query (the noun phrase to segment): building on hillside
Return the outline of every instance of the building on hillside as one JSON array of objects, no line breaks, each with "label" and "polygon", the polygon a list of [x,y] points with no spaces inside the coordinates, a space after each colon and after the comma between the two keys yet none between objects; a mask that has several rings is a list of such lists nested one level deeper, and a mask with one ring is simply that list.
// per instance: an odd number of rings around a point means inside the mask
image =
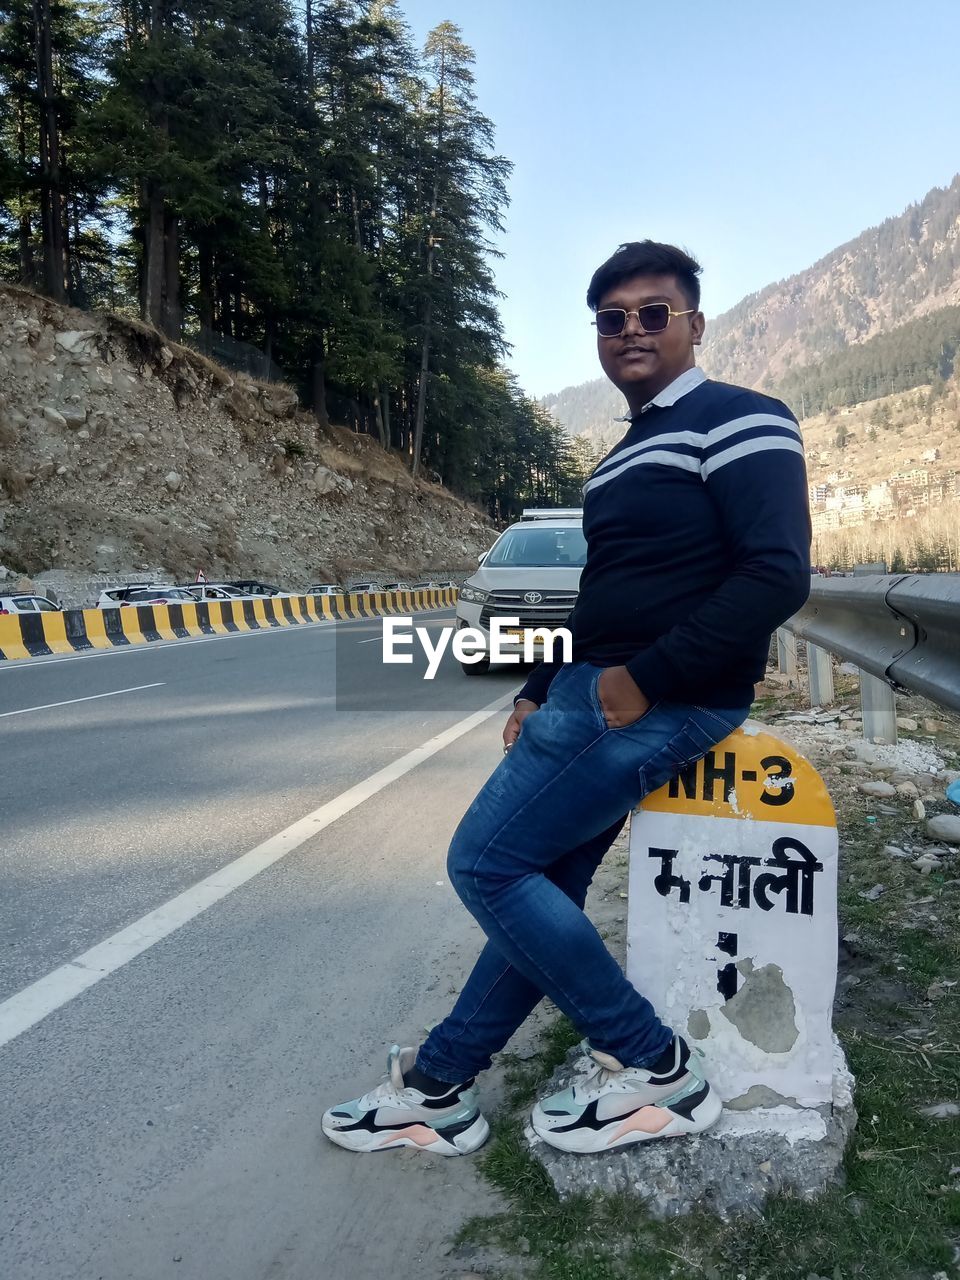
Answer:
[{"label": "building on hillside", "polygon": [[831,530],[840,528],[840,510],[825,510],[812,513],[812,525],[813,533],[817,534]]},{"label": "building on hillside", "polygon": [[864,523],[866,514],[862,507],[848,507],[839,511],[841,527],[850,527],[862,525]]},{"label": "building on hillside", "polygon": [[895,505],[894,498],[889,482],[883,481],[870,486],[864,498],[865,507],[874,513],[874,518],[884,518],[888,513],[892,513]]},{"label": "building on hillside", "polygon": [[808,491],[809,495],[809,501],[812,508],[818,507],[824,504],[827,498],[831,494],[832,490],[830,485],[826,483],[818,483],[809,485]]},{"label": "building on hillside", "polygon": [[939,461],[941,456],[939,448],[932,448],[924,451],[921,455],[921,461],[931,463]]}]

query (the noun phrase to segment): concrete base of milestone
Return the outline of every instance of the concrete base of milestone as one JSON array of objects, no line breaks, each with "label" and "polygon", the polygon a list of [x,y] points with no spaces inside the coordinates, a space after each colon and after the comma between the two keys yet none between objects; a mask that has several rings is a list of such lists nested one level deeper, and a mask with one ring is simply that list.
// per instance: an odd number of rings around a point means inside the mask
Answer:
[{"label": "concrete base of milestone", "polygon": [[[742,1110],[725,1109],[719,1122],[703,1134],[650,1141],[608,1153],[576,1154],[562,1152],[543,1142],[527,1124],[526,1138],[532,1152],[543,1165],[561,1199],[592,1192],[629,1194],[645,1201],[652,1216],[663,1219],[703,1208],[725,1218],[736,1214],[759,1211],[769,1197],[781,1192],[810,1199],[842,1178],[842,1157],[857,1120],[853,1099],[853,1078],[836,1039],[832,1106],[804,1108],[783,1105]],[[541,1092],[543,1097],[568,1087],[582,1052],[575,1048]]]}]

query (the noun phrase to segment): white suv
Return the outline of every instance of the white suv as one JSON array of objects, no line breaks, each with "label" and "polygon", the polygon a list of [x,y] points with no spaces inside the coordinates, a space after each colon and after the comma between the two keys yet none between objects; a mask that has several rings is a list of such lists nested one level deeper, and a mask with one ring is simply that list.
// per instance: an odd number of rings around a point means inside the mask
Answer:
[{"label": "white suv", "polygon": [[[502,633],[501,650],[523,655],[525,631],[535,628],[555,628],[563,626],[577,599],[580,577],[587,550],[582,528],[582,509],[524,509],[521,520],[507,528],[480,560],[480,568],[460,586],[456,611],[458,629],[473,627],[489,638],[491,618],[519,618],[518,626]],[[490,668],[489,656],[476,662],[460,664],[467,675],[483,674]],[[543,646],[535,646],[538,655]]]},{"label": "white suv", "polygon": [[27,593],[19,593],[10,595],[0,595],[0,614],[9,614],[32,613],[51,611],[60,611],[60,606],[45,597]]},{"label": "white suv", "polygon": [[125,587],[102,590],[95,606],[100,609],[106,609],[140,605],[149,605],[173,603],[196,603],[195,597],[184,588],[173,586],[142,584],[132,584]]}]

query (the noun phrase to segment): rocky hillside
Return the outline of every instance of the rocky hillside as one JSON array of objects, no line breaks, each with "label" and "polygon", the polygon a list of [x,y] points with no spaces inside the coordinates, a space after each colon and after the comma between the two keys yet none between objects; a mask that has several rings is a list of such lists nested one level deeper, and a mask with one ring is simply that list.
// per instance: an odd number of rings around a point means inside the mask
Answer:
[{"label": "rocky hillside", "polygon": [[116,315],[69,310],[16,287],[0,286],[0,563],[13,573],[35,576],[48,569],[115,579],[158,572],[181,580],[202,568],[208,577],[261,577],[293,587],[370,572],[413,576],[470,569],[494,535],[484,515],[436,484],[413,481],[402,463],[369,440],[336,427],[321,430],[315,417],[301,410],[293,390],[230,373],[190,349],[169,343],[150,327]]},{"label": "rocky hillside", "polygon": [[960,174],[947,189],[934,188],[921,201],[838,248],[806,270],[747,297],[710,324],[704,347],[704,365],[712,376],[749,385],[775,384],[791,366],[813,363],[835,351],[897,328],[907,321],[960,301]]},{"label": "rocky hillside", "polygon": [[[806,270],[748,296],[724,314],[708,321],[701,362],[709,376],[774,392],[789,373],[795,382],[796,371],[927,315],[960,302],[960,174],[946,189],[934,188],[920,202],[839,247]],[[625,410],[622,398],[604,379],[598,379],[544,398],[544,403],[572,434],[585,433],[603,448],[622,433],[611,421]]]}]

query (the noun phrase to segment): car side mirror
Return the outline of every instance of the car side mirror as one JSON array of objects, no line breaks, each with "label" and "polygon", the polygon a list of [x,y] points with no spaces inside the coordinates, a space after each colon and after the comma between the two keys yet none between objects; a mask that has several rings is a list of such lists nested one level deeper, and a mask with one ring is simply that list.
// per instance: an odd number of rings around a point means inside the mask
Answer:
[{"label": "car side mirror", "polygon": [[488,552],[483,550],[478,556],[478,565],[482,565],[482,564],[487,556]]}]

